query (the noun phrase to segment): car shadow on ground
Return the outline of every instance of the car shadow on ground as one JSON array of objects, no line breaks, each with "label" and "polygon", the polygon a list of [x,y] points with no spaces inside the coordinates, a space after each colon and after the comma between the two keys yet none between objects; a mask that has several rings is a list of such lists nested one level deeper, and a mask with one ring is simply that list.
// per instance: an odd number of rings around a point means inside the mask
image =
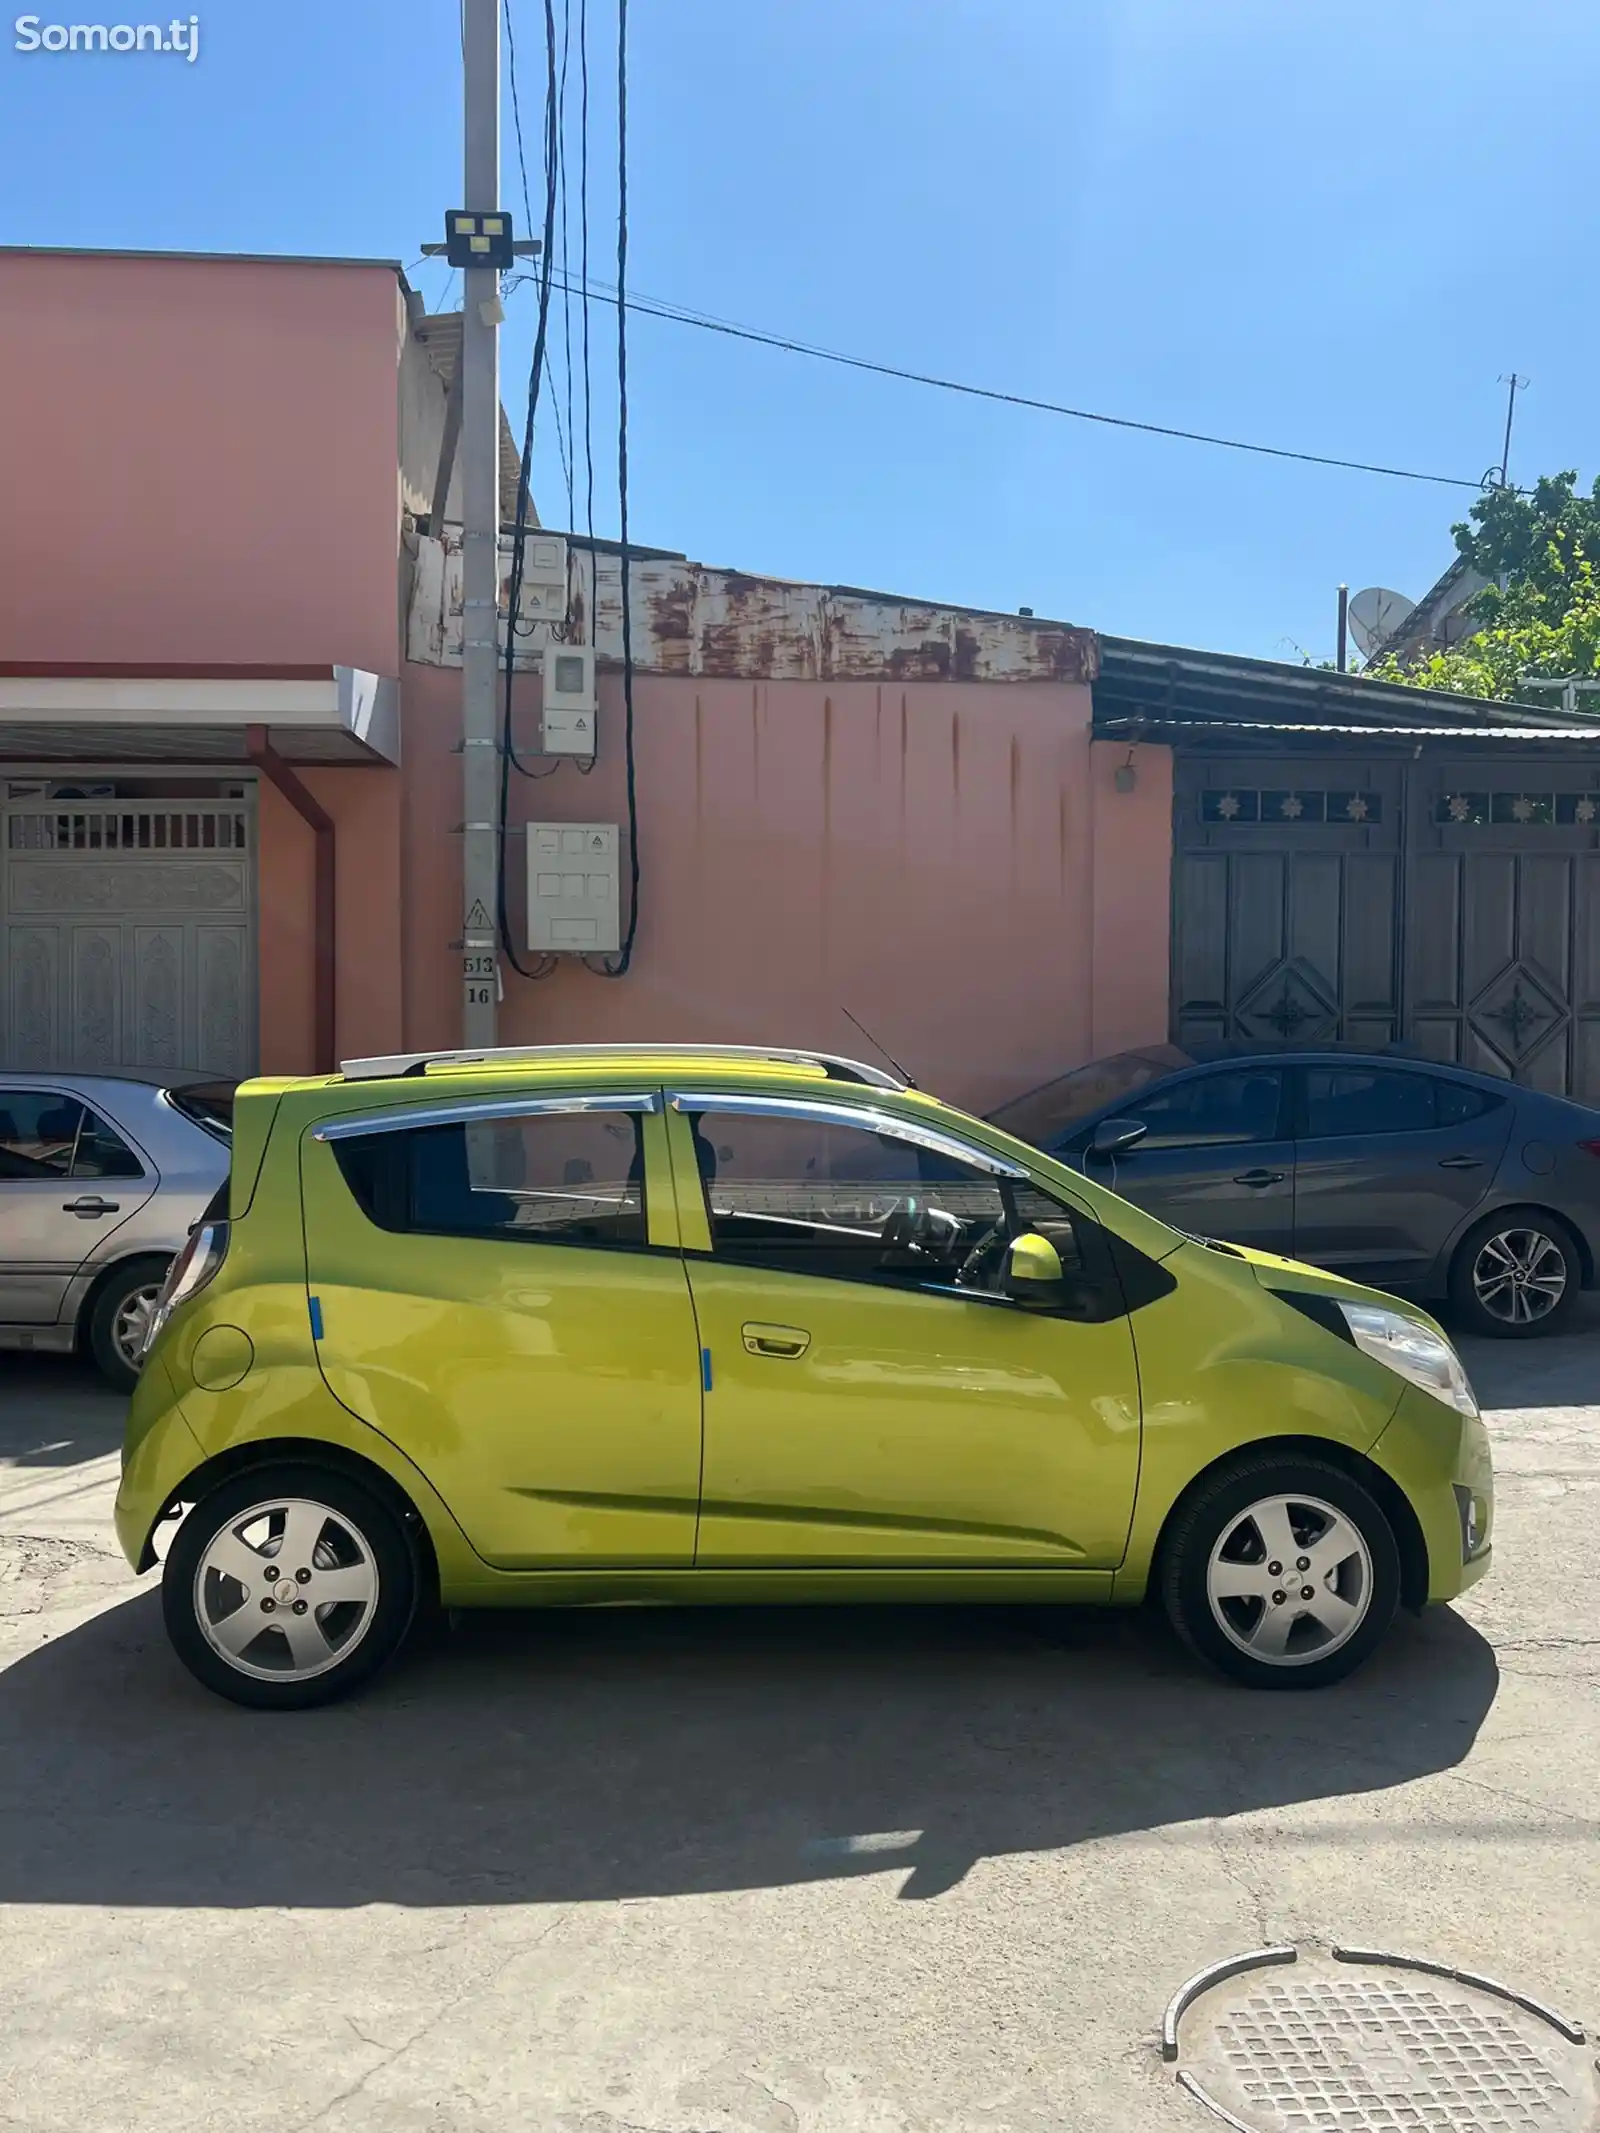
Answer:
[{"label": "car shadow on ground", "polygon": [[16,1352],[0,1352],[0,1465],[19,1467],[69,1467],[120,1452],[128,1399],[112,1389],[88,1360],[66,1355],[38,1357]]},{"label": "car shadow on ground", "polygon": [[0,1902],[228,1907],[493,1904],[616,1899],[790,1884],[905,1867],[905,1897],[938,1896],[981,1859],[1400,1785],[1463,1762],[1496,1695],[1496,1662],[1486,1641],[1448,1609],[1402,1622],[1355,1680],[1323,1693],[1253,1694],[1193,1668],[1149,1618],[1109,1612],[1002,1608],[597,1611],[466,1617],[435,1629],[363,1699],[319,1712],[275,1716],[236,1709],[195,1687],[168,1652],[152,1590],[38,1647],[0,1676]]},{"label": "car shadow on ground", "polygon": [[1580,1297],[1566,1325],[1556,1334],[1528,1339],[1490,1339],[1464,1334],[1458,1322],[1446,1313],[1441,1322],[1457,1341],[1476,1394],[1485,1409],[1496,1412],[1593,1404],[1600,1396],[1600,1293],[1591,1292]]}]

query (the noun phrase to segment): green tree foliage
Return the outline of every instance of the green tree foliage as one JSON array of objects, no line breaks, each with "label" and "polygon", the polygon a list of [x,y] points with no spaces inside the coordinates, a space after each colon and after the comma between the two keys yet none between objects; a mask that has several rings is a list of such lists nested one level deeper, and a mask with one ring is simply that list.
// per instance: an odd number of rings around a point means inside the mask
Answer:
[{"label": "green tree foliage", "polygon": [[[1468,520],[1452,528],[1460,556],[1478,573],[1492,580],[1472,604],[1479,631],[1449,650],[1431,652],[1408,666],[1390,655],[1363,670],[1372,677],[1437,690],[1554,708],[1554,692],[1527,688],[1528,677],[1600,676],[1600,477],[1588,495],[1578,493],[1576,472],[1570,470],[1540,480],[1530,494],[1497,488],[1472,505]],[[1596,708],[1596,697],[1588,696],[1583,708]]]}]

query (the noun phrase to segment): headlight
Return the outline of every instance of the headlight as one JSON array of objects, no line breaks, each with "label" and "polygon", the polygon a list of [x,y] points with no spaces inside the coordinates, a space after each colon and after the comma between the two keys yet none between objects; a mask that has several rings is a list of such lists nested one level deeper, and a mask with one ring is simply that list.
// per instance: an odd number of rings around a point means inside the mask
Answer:
[{"label": "headlight", "polygon": [[228,1247],[229,1225],[226,1221],[208,1221],[198,1225],[172,1263],[149,1319],[143,1350],[147,1356],[174,1309],[194,1295],[212,1279],[224,1261]]},{"label": "headlight", "polygon": [[1356,1346],[1405,1379],[1470,1418],[1478,1415],[1478,1405],[1464,1370],[1453,1348],[1441,1335],[1402,1312],[1350,1301],[1335,1299]]}]

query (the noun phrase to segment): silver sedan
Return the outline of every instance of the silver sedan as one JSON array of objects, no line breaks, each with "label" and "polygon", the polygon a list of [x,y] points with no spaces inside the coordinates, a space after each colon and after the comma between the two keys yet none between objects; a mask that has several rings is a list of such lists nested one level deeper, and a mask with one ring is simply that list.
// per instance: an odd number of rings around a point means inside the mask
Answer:
[{"label": "silver sedan", "polygon": [[140,1368],[145,1327],[169,1263],[229,1173],[232,1085],[182,1076],[144,1078],[0,1072],[0,1349],[87,1351],[111,1383],[130,1389]]}]

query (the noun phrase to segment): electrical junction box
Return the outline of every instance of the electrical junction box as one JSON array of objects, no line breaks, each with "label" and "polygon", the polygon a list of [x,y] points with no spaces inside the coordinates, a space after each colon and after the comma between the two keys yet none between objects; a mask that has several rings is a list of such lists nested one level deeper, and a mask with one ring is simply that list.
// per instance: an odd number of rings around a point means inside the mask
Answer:
[{"label": "electrical junction box", "polygon": [[597,710],[594,648],[550,643],[543,652],[542,746],[545,753],[593,757],[596,752],[596,722]]},{"label": "electrical junction box", "polygon": [[532,823],[527,824],[528,904],[528,944],[532,950],[550,953],[615,953],[620,947],[619,832],[616,824]]},{"label": "electrical junction box", "polygon": [[[523,565],[518,605],[519,634],[533,622],[560,623],[566,620],[568,605],[568,549],[565,539],[530,529],[524,538]],[[511,561],[508,551],[503,559],[508,589]]]}]

